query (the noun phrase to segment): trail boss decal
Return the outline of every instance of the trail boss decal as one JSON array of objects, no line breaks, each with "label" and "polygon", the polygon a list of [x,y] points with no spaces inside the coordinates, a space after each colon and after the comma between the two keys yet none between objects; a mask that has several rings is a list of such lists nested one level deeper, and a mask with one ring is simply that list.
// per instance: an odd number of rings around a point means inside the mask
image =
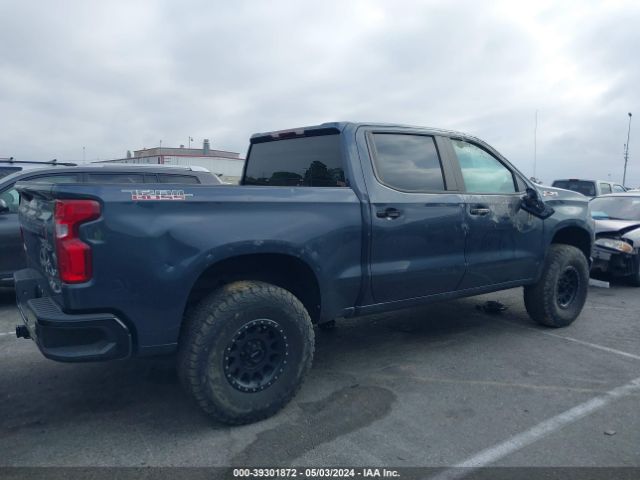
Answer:
[{"label": "trail boss decal", "polygon": [[185,194],[183,190],[148,190],[145,189],[141,190],[122,190],[122,192],[131,194],[131,200],[134,201],[150,200],[171,201],[178,201],[185,200],[189,197],[193,197],[193,194]]}]

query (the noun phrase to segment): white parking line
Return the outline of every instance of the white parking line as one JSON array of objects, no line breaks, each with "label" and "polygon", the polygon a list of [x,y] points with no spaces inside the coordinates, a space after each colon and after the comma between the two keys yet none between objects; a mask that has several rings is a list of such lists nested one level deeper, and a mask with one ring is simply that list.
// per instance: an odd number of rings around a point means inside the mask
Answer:
[{"label": "white parking line", "polygon": [[636,360],[640,360],[640,355],[637,355],[619,350],[570,337],[565,336],[552,333],[548,331],[541,330],[511,322],[506,320],[498,319],[501,322],[524,329],[534,331],[540,334],[565,340],[590,347]]},{"label": "white parking line", "polygon": [[8,332],[4,333],[0,333],[0,337],[1,336],[15,335],[15,332]]},{"label": "white parking line", "polygon": [[636,378],[630,382],[574,407],[560,414],[542,422],[528,430],[516,435],[505,441],[482,451],[431,478],[435,480],[453,480],[461,478],[482,467],[487,466],[506,456],[519,450],[556,431],[606,406],[613,401],[632,394],[640,389],[640,378]]}]

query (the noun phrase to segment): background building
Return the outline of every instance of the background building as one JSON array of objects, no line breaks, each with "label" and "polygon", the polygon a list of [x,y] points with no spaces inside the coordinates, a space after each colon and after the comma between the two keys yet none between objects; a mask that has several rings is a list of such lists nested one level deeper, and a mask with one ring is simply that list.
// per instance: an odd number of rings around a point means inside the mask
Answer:
[{"label": "background building", "polygon": [[183,144],[178,148],[157,147],[133,151],[133,155],[128,150],[126,158],[102,161],[103,163],[159,164],[193,166],[200,166],[206,168],[213,173],[219,176],[223,181],[231,183],[238,183],[242,174],[244,159],[240,157],[239,153],[219,150],[210,149],[209,139],[205,139],[202,148],[185,148]]}]

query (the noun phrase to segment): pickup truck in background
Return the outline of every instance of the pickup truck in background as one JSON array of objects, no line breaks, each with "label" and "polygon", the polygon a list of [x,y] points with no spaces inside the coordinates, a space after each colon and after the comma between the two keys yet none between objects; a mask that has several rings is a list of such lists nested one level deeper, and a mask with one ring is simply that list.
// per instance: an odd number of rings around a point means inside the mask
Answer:
[{"label": "pickup truck in background", "polygon": [[47,358],[71,362],[104,360],[177,352],[178,373],[185,387],[204,411],[220,421],[237,425],[272,416],[295,395],[311,365],[314,348],[314,324],[325,324],[337,318],[374,313],[523,286],[525,307],[535,321],[551,327],[567,326],[579,315],[586,300],[593,229],[587,198],[577,193],[533,185],[493,148],[476,138],[455,132],[384,124],[330,123],[312,127],[253,135],[240,187],[218,188],[202,185],[18,184],[22,198],[19,213],[30,268],[15,273],[16,295],[24,324],[16,328],[18,336],[32,338]]}]

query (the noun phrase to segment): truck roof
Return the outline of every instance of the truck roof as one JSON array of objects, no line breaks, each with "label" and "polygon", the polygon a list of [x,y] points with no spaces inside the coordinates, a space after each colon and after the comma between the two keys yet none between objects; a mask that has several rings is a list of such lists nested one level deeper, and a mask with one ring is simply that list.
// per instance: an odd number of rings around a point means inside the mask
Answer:
[{"label": "truck roof", "polygon": [[336,134],[341,133],[347,128],[355,129],[361,127],[388,128],[399,128],[416,130],[421,132],[426,133],[456,137],[472,140],[484,144],[485,142],[476,137],[457,131],[428,127],[402,124],[388,123],[364,122],[336,121],[338,122],[328,122],[317,125],[307,126],[282,130],[257,133],[250,136],[250,143],[260,143],[275,140],[305,136],[311,136],[335,133]]}]

